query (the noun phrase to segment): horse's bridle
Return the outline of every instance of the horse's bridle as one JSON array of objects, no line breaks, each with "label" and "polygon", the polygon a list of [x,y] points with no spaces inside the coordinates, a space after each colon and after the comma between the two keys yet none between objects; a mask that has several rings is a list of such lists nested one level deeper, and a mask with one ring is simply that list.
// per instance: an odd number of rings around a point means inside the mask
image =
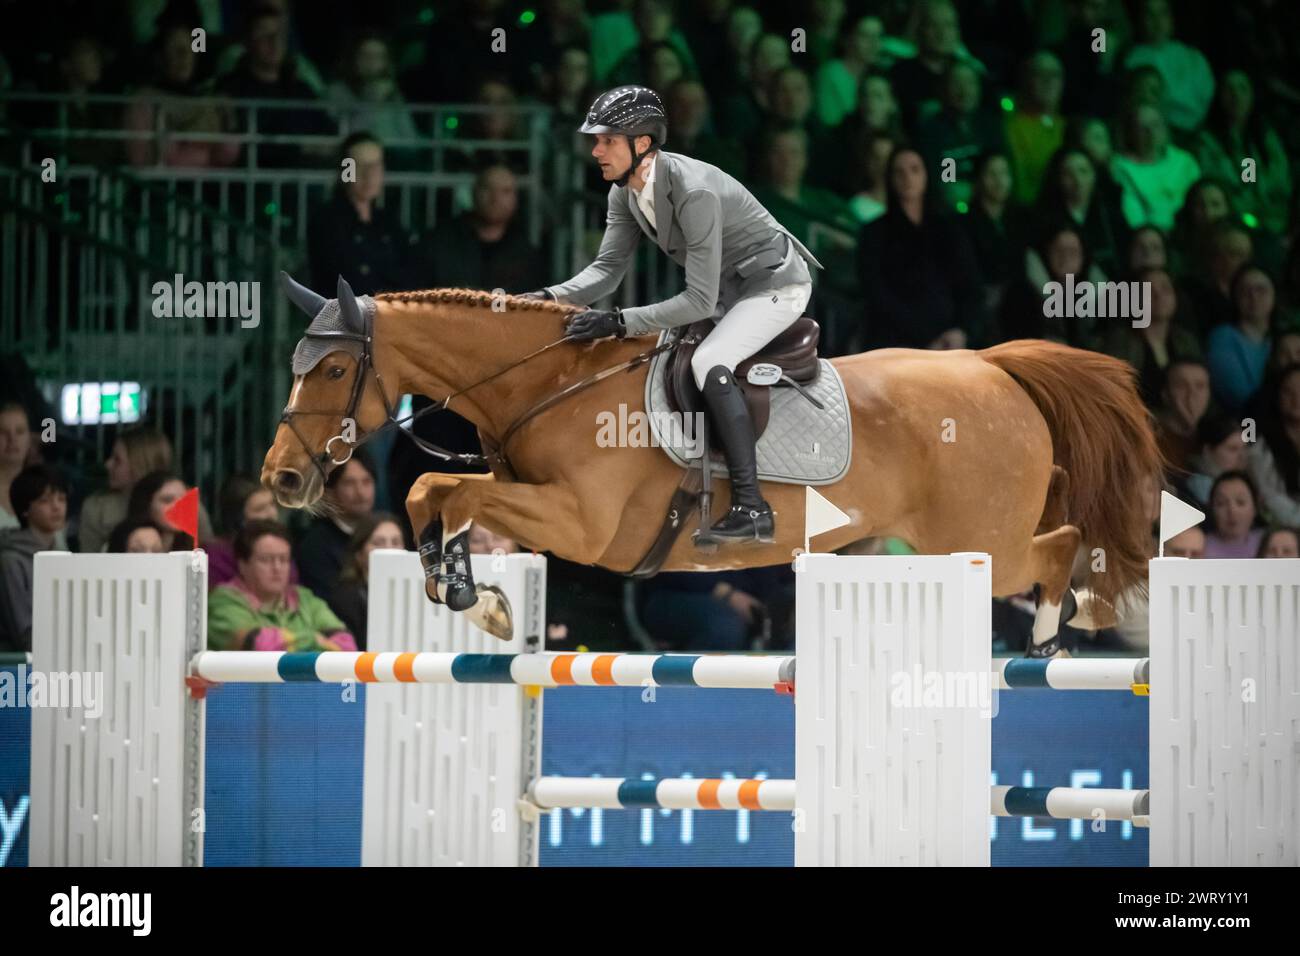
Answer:
[{"label": "horse's bridle", "polygon": [[[357,360],[358,365],[347,407],[342,412],[319,410],[298,410],[287,404],[282,411],[280,422],[288,426],[321,475],[322,481],[327,479],[326,462],[338,466],[346,464],[363,441],[395,422],[394,408],[388,397],[380,374],[374,365],[372,351],[372,323],[368,313],[365,320],[366,330],[361,333],[339,331],[306,332],[304,338],[360,342],[360,354]],[[307,442],[294,423],[294,415],[315,415],[338,416],[343,423],[350,419],[356,423],[356,415],[365,391],[366,381],[373,371],[384,405],[387,419],[385,425],[354,443],[349,443],[342,432],[328,439],[322,451],[313,455]],[[338,440],[348,445],[347,456],[340,460],[334,458],[330,448]]]},{"label": "horse's bridle", "polygon": [[[338,330],[304,332],[304,338],[359,342],[360,346],[356,373],[347,407],[343,412],[295,409],[286,404],[279,421],[289,427],[325,482],[328,478],[326,463],[338,466],[348,463],[357,448],[393,427],[399,427],[410,440],[425,453],[446,461],[489,467],[496,461],[508,472],[514,472],[505,454],[508,441],[526,422],[568,397],[620,371],[628,371],[677,346],[679,337],[669,336],[666,341],[623,362],[600,371],[553,394],[530,408],[507,428],[495,450],[489,455],[452,452],[422,438],[403,426],[411,423],[427,414],[447,409],[451,400],[520,366],[555,347],[570,341],[566,336],[551,342],[486,377],[403,419],[395,416],[396,407],[389,400],[381,375],[373,361],[373,316],[370,310],[363,310],[364,332],[350,332]],[[327,415],[354,422],[371,372],[379,389],[386,416],[385,423],[350,443],[342,432],[328,439],[322,452],[313,454],[308,443],[294,423],[295,415]],[[338,440],[348,446],[347,456],[340,460],[334,458],[330,448]]]}]

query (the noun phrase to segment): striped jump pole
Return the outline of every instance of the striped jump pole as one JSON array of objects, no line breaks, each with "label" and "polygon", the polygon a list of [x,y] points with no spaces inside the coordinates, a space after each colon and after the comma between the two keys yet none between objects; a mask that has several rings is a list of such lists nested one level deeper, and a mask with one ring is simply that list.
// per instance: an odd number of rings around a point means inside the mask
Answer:
[{"label": "striped jump pole", "polygon": [[[194,657],[192,675],[213,682],[248,683],[317,682],[416,683],[442,684],[481,683],[544,686],[689,686],[709,688],[764,689],[795,682],[794,656],[736,655],[552,653],[501,654],[409,653],[205,651]],[[1148,685],[1149,659],[995,659],[993,672],[999,689],[1042,688],[1061,690],[1127,690]]]},{"label": "striped jump pole", "polygon": [[1130,690],[1145,697],[1149,683],[1150,662],[1148,658],[1088,658],[1056,659],[1000,658],[993,661],[995,679],[998,689],[1113,690]]},{"label": "striped jump pole", "polygon": [[[581,808],[630,809],[636,808],[791,811],[795,809],[795,781],[786,779],[708,779],[686,778],[649,779],[542,777],[533,781],[528,790],[529,801],[540,809]],[[995,786],[990,789],[990,815],[1002,817],[1046,817],[1058,819],[1092,819],[1099,809],[1106,819],[1120,821],[1145,820],[1149,814],[1150,790],[1057,787],[1039,788]]]},{"label": "striped jump pole", "polygon": [[1053,788],[1033,788],[1002,786],[992,786],[991,791],[991,814],[1000,817],[1017,817],[1030,816],[1063,819],[1092,819],[1100,809],[1105,819],[1127,821],[1144,820],[1149,817],[1150,790],[1057,787]]},{"label": "striped jump pole", "polygon": [[660,779],[540,777],[531,783],[528,790],[529,800],[540,809],[579,808],[604,808],[613,809],[646,808],[717,810],[792,811],[795,806],[795,781],[788,779],[713,779],[679,778]]},{"label": "striped jump pole", "polygon": [[341,682],[447,684],[510,684],[549,687],[570,686],[682,686],[725,689],[770,689],[794,681],[794,657],[737,655],[550,653],[494,654],[420,652],[408,653],[206,651],[193,657],[192,676],[215,683]]}]

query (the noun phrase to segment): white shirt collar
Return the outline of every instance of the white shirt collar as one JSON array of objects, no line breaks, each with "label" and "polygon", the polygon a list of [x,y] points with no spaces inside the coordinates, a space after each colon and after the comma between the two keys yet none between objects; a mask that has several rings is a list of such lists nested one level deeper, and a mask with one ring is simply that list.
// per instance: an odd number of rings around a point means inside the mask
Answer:
[{"label": "white shirt collar", "polygon": [[637,191],[639,194],[648,192],[647,198],[653,197],[653,190],[651,187],[654,181],[654,176],[658,152],[656,151],[649,155],[649,162],[644,175],[644,186],[642,190]]}]

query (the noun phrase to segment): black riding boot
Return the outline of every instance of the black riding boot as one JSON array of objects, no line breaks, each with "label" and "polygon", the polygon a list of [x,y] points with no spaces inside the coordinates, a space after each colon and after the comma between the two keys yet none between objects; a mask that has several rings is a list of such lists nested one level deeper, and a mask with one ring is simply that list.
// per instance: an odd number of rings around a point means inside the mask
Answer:
[{"label": "black riding boot", "polygon": [[770,505],[762,498],[757,478],[754,426],[740,386],[736,383],[732,372],[723,366],[716,366],[709,372],[702,391],[713,426],[719,436],[729,470],[732,490],[731,507],[727,514],[711,527],[711,534],[719,539],[737,541],[759,541],[770,543],[774,540],[774,516]]}]

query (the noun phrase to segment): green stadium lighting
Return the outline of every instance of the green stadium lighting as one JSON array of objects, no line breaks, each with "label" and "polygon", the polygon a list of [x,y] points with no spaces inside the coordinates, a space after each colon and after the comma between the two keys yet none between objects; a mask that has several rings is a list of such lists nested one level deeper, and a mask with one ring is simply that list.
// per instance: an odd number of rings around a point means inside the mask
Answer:
[{"label": "green stadium lighting", "polygon": [[1258,227],[1259,222],[1256,216],[1250,213],[1244,213],[1242,216],[1243,223],[1249,228],[1254,229]]},{"label": "green stadium lighting", "polygon": [[521,25],[528,25],[534,22],[536,18],[536,11],[526,10],[520,14],[519,21]]},{"label": "green stadium lighting", "polygon": [[274,202],[268,202],[264,207],[264,214],[269,217],[273,217],[278,212],[278,204]]},{"label": "green stadium lighting", "polygon": [[459,120],[457,116],[452,115],[447,117],[444,123],[446,129],[451,130],[457,129],[459,124]]},{"label": "green stadium lighting", "polygon": [[417,18],[419,23],[424,24],[428,24],[433,22],[436,17],[432,8],[424,8],[419,11]]},{"label": "green stadium lighting", "polygon": [[1015,107],[1013,98],[1005,96],[1001,98],[1000,103],[1001,109],[1005,112],[1013,112]]},{"label": "green stadium lighting", "polygon": [[965,214],[969,212],[969,208],[968,204],[964,201],[958,201],[955,207],[957,211],[961,214]]}]

